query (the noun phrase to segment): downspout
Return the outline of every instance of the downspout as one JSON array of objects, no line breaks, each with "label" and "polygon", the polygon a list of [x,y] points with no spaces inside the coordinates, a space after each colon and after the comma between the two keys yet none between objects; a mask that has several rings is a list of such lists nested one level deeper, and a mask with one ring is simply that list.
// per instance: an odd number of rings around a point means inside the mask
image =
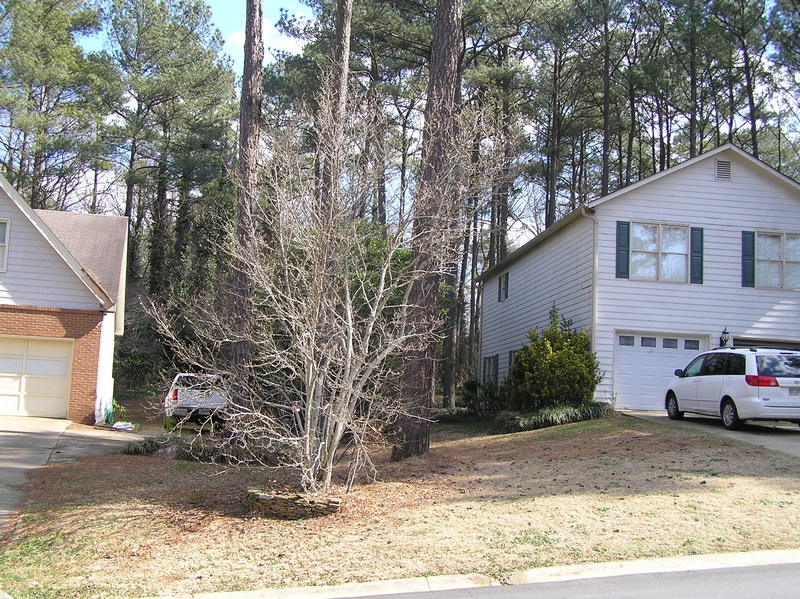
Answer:
[{"label": "downspout", "polygon": [[482,380],[483,372],[483,365],[482,342],[483,337],[482,333],[483,319],[483,309],[484,305],[482,296],[483,292],[483,281],[478,281],[476,297],[479,307],[479,315],[476,310],[476,314],[478,321],[478,326],[473,327],[478,338],[478,358],[475,371],[476,371],[476,379],[479,384]]},{"label": "downspout", "polygon": [[592,263],[591,292],[591,322],[590,326],[591,334],[591,351],[596,354],[597,308],[598,310],[597,291],[598,293],[597,284],[598,260],[598,223],[594,209],[589,207],[585,204],[582,204],[581,209],[583,216],[592,221]]},{"label": "downspout", "polygon": [[95,407],[95,424],[106,422],[111,425],[112,421],[108,417],[111,411],[114,389],[113,366],[115,339],[115,320],[117,315],[115,311],[101,308],[102,317],[101,322],[100,341],[98,353]]}]

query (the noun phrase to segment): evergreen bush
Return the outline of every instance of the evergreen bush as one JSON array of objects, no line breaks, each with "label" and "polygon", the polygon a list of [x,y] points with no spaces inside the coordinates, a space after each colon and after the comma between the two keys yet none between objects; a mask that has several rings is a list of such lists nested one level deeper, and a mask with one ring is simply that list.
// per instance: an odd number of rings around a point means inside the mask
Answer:
[{"label": "evergreen bush", "polygon": [[547,408],[566,406],[577,408],[591,402],[597,385],[602,378],[597,359],[591,351],[589,331],[572,329],[572,320],[560,318],[557,309],[554,304],[549,313],[550,324],[542,330],[531,329],[528,335],[529,343],[516,352],[502,391],[497,397],[503,402],[502,409],[524,412],[534,412]]}]

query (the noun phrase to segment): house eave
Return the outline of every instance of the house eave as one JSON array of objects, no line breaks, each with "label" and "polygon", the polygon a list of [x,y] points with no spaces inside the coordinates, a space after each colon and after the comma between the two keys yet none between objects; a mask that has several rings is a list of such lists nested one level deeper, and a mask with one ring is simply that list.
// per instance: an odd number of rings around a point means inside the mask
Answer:
[{"label": "house eave", "polygon": [[4,176],[0,173],[0,187],[34,227],[44,238],[52,248],[89,291],[98,301],[100,311],[113,311],[115,304],[113,300],[94,279],[78,262],[49,228],[11,185]]},{"label": "house eave", "polygon": [[632,184],[589,202],[587,206],[594,208],[662,178],[706,160],[727,152],[733,153],[784,185],[791,187],[795,192],[800,192],[800,183],[785,175],[733,144],[728,143],[723,145],[640,180]]},{"label": "house eave", "polygon": [[585,217],[590,217],[593,211],[590,207],[584,205],[574,210],[539,234],[480,275],[476,280],[482,282],[490,278],[500,272],[506,269],[512,264],[525,256],[536,247],[545,241],[556,235],[576,221]]}]

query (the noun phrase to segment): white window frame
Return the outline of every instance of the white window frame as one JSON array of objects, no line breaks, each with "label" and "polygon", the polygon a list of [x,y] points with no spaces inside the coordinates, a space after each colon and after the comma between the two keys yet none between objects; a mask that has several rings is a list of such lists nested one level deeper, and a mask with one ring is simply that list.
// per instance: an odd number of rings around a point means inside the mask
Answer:
[{"label": "white window frame", "polygon": [[0,272],[6,272],[7,268],[8,251],[10,234],[10,227],[11,223],[10,219],[0,219],[0,223],[5,223],[5,238],[0,240]]},{"label": "white window frame", "polygon": [[[755,284],[756,288],[769,289],[789,289],[791,290],[800,289],[800,286],[791,286],[787,285],[786,278],[787,264],[793,264],[800,268],[800,260],[787,260],[786,243],[787,236],[795,236],[800,238],[800,233],[786,232],[760,231],[756,231],[755,248]],[[780,259],[776,259],[764,258],[759,256],[759,236],[780,236]],[[766,263],[777,264],[780,271],[779,277],[780,283],[778,286],[766,284],[759,275],[759,264]]]},{"label": "white window frame", "polygon": [[[665,223],[642,222],[631,222],[630,261],[630,272],[629,276],[630,280],[662,282],[670,283],[688,284],[690,280],[691,234],[691,226],[683,224]],[[634,231],[637,226],[657,227],[656,251],[634,249]],[[685,229],[685,251],[680,253],[664,251],[662,245],[664,228]],[[662,278],[662,263],[666,256],[675,255],[683,256],[685,261],[684,273],[684,279]],[[656,255],[656,270],[655,277],[644,277],[636,275],[634,265],[634,257],[636,253]]]},{"label": "white window frame", "polygon": [[508,299],[509,287],[509,273],[508,271],[499,276],[498,283],[498,302],[503,302]]},{"label": "white window frame", "polygon": [[484,356],[484,362],[483,383],[493,382],[497,384],[499,364],[499,354],[492,355]]}]

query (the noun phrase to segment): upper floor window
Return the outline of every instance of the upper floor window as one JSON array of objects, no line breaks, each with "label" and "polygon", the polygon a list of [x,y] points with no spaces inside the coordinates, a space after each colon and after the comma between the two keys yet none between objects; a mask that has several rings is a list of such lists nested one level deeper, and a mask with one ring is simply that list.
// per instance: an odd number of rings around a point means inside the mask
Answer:
[{"label": "upper floor window", "polygon": [[756,232],[756,264],[755,281],[757,287],[795,289],[800,288],[800,234]]},{"label": "upper floor window", "polygon": [[616,278],[673,282],[686,282],[703,285],[704,279],[704,229],[700,227],[692,227],[677,225],[642,223],[632,223],[628,221],[616,221]]},{"label": "upper floor window", "polygon": [[509,273],[507,272],[499,277],[498,282],[498,302],[503,302],[508,298],[509,284]]},{"label": "upper floor window", "polygon": [[689,227],[662,224],[631,223],[631,237],[630,278],[661,281],[686,282],[688,278],[689,250]]},{"label": "upper floor window", "polygon": [[0,272],[5,272],[7,265],[8,243],[9,235],[10,221],[6,220],[0,220]]}]

